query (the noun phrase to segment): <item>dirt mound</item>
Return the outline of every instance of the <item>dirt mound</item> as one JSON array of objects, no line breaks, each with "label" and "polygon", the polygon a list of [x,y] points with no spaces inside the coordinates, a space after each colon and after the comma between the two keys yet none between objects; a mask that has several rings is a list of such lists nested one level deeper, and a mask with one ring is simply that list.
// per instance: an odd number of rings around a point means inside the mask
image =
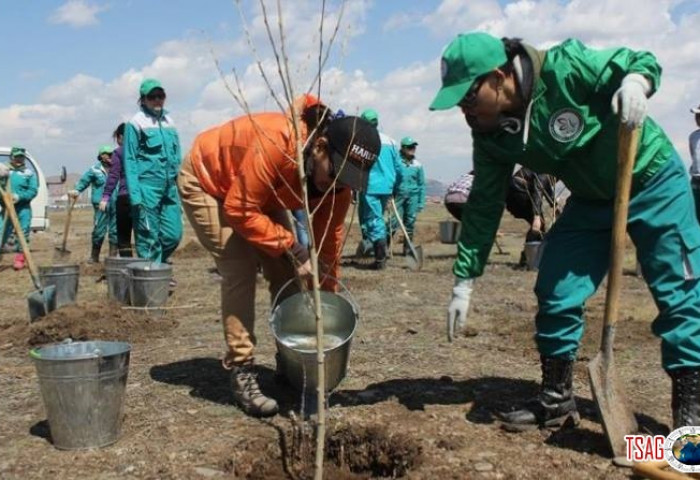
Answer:
[{"label": "dirt mound", "polygon": [[[326,439],[326,459],[324,463],[324,472],[327,477],[339,480],[363,479],[383,477],[400,478],[422,463],[422,448],[417,441],[406,435],[398,433],[390,435],[385,426],[371,426],[347,425],[340,427],[332,427]],[[302,479],[313,479],[313,469],[315,445],[308,428],[303,439],[286,439],[282,443],[285,452],[280,453],[279,444],[259,441],[253,441],[245,445],[242,454],[235,459],[229,459],[220,466],[228,473],[234,473],[236,478],[257,479],[297,478]]]},{"label": "dirt mound", "polygon": [[0,334],[7,342],[18,348],[57,342],[70,338],[77,341],[99,340],[126,341],[136,343],[155,338],[161,338],[178,326],[178,322],[166,314],[150,315],[138,311],[124,310],[114,303],[81,303],[74,305],[65,306],[30,324],[12,325]]},{"label": "dirt mound", "polygon": [[208,252],[198,241],[194,240],[190,240],[186,245],[176,250],[173,255],[173,258],[180,259],[192,259],[205,257],[210,256]]}]

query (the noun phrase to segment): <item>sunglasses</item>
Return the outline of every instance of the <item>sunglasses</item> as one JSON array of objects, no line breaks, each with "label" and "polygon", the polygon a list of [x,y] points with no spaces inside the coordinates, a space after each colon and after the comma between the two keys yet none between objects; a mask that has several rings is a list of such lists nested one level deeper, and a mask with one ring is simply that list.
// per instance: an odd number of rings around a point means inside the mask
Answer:
[{"label": "sunglasses", "polygon": [[146,98],[149,100],[164,100],[166,97],[165,93],[154,93],[146,95]]},{"label": "sunglasses", "polygon": [[477,99],[479,91],[488,76],[489,75],[484,75],[475,81],[471,87],[457,105],[463,109],[469,109],[474,108],[477,104]]}]

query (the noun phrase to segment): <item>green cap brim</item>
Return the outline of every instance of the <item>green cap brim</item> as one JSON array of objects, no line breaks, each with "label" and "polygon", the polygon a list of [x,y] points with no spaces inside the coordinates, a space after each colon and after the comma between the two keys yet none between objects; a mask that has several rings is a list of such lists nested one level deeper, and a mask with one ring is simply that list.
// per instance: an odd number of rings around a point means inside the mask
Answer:
[{"label": "green cap brim", "polygon": [[431,110],[445,110],[456,106],[462,99],[473,83],[472,81],[466,83],[462,83],[441,88],[434,99],[429,108]]}]

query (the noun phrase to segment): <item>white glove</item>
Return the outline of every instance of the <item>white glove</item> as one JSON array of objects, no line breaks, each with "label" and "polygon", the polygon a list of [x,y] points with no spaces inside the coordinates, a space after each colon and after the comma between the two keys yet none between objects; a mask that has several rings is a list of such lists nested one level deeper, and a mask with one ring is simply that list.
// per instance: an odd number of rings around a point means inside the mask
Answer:
[{"label": "white glove", "polygon": [[12,194],[12,200],[14,204],[18,203],[19,201],[19,196],[16,194]]},{"label": "white glove", "polygon": [[79,192],[76,190],[71,190],[68,192],[68,196],[72,198],[77,198],[79,196]]},{"label": "white glove", "polygon": [[99,209],[101,212],[105,212],[107,209],[107,201],[103,200],[99,202]]},{"label": "white glove", "polygon": [[625,124],[628,128],[635,128],[642,124],[646,116],[648,108],[647,96],[651,93],[651,86],[648,80],[641,74],[632,73],[625,76],[619,89],[613,95],[611,104],[612,110],[615,114],[620,113],[621,122]]},{"label": "white glove", "polygon": [[0,178],[4,178],[8,176],[10,171],[9,167],[5,164],[4,163],[0,163]]},{"label": "white glove", "polygon": [[470,278],[471,279],[456,278],[452,293],[452,298],[448,307],[447,328],[447,333],[448,341],[452,341],[456,332],[463,330],[466,325],[468,311],[469,311],[470,298],[472,293],[474,280]]}]

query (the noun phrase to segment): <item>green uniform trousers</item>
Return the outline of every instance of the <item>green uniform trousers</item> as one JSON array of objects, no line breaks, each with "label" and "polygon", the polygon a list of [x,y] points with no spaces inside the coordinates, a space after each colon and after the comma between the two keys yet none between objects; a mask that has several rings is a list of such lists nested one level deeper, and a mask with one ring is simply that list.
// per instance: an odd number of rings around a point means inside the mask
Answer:
[{"label": "green uniform trousers", "polygon": [[99,204],[93,204],[94,214],[94,221],[92,235],[92,245],[99,248],[103,243],[105,235],[108,234],[109,238],[109,244],[116,246],[117,242],[116,206],[114,201],[110,201],[105,212],[102,212],[99,208]]},{"label": "green uniform trousers", "polygon": [[[661,338],[662,365],[667,370],[700,366],[700,227],[696,218],[694,201],[685,167],[676,153],[646,184],[633,186],[629,209],[628,232],[637,249],[637,256],[643,275],[659,311],[651,326],[653,333]],[[613,201],[591,201],[571,196],[563,212],[546,237],[535,290],[539,308],[536,318],[536,342],[540,353],[546,356],[576,356],[584,327],[583,318],[584,303],[596,290],[608,271],[613,209]]]},{"label": "green uniform trousers", "polygon": [[142,204],[133,207],[133,215],[136,254],[141,258],[150,260],[158,263],[167,261],[177,247],[182,237],[183,231],[181,203],[175,182],[164,184],[154,185],[141,181]]}]

